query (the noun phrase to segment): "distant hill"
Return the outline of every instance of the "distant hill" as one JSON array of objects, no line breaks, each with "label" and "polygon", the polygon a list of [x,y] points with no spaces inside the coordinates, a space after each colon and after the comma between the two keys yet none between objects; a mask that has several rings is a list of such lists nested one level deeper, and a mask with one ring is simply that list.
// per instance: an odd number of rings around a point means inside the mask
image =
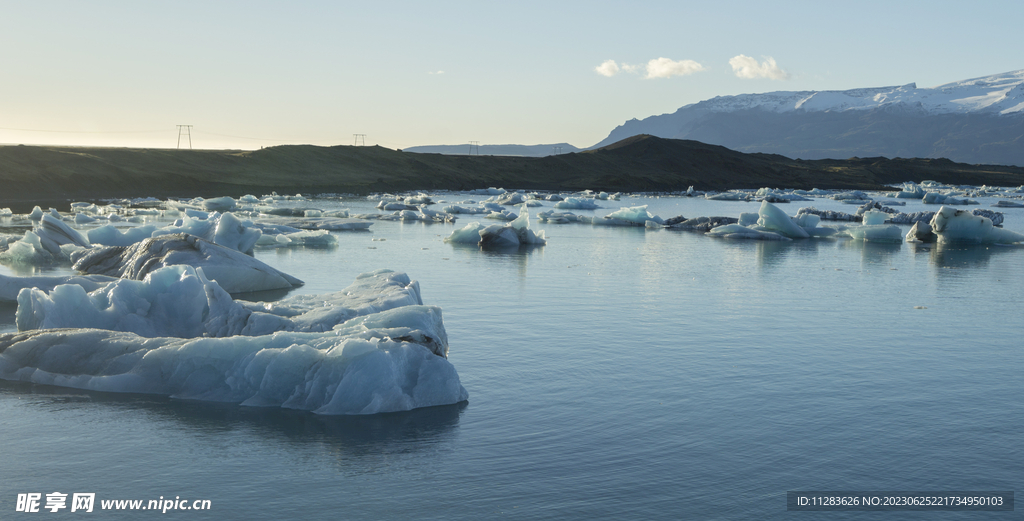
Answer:
[{"label": "distant hill", "polygon": [[718,97],[682,107],[673,113],[631,120],[618,127],[592,148],[599,148],[632,136],[644,134],[673,139],[687,139],[725,146],[738,151],[770,153],[805,159],[864,157],[943,158],[970,164],[996,164],[1024,166],[1024,70],[946,84],[933,88],[918,88],[915,84],[893,87],[867,88],[842,91],[786,91]]},{"label": "distant hill", "polygon": [[554,144],[528,145],[516,145],[512,144],[500,145],[481,145],[477,146],[469,144],[459,145],[442,145],[416,146],[403,149],[404,152],[421,153],[430,153],[452,155],[484,155],[505,156],[540,157],[577,152],[583,150],[567,143],[558,143]]},{"label": "distant hill", "polygon": [[183,197],[281,193],[366,193],[420,190],[465,190],[494,186],[515,189],[573,191],[588,189],[611,191],[680,191],[692,185],[699,190],[771,187],[802,188],[884,189],[884,185],[928,179],[954,184],[1017,186],[1024,184],[1024,167],[963,165],[944,159],[907,159],[857,158],[846,160],[803,161],[770,154],[747,154],[694,141],[666,139],[643,135],[633,137],[596,150],[543,157],[476,156],[404,153],[376,146],[281,146],[249,151],[13,146],[0,147],[0,206],[28,212],[33,204],[56,204],[63,201],[132,197]]}]

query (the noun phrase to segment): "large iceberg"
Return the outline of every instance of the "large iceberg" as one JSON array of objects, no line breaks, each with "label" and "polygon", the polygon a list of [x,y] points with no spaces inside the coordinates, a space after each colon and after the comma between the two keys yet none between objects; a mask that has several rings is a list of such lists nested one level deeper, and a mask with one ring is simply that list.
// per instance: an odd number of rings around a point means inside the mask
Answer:
[{"label": "large iceberg", "polygon": [[1008,244],[1024,242],[1024,234],[1019,233],[995,227],[991,219],[965,211],[943,206],[935,214],[930,223],[932,230],[938,237],[938,242],[949,243],[995,243]]},{"label": "large iceberg", "polygon": [[20,291],[26,288],[36,288],[46,291],[50,291],[58,285],[72,284],[80,286],[86,291],[92,291],[119,279],[103,275],[42,276],[26,277],[7,276],[0,274],[0,303],[11,303],[16,302]]},{"label": "large iceberg", "polygon": [[[324,332],[352,318],[406,306],[422,305],[418,282],[410,281],[406,274],[382,270],[360,275],[352,285],[337,293],[296,296],[270,303],[263,303],[234,300],[217,283],[206,278],[203,269],[173,264],[151,272],[142,280],[114,279],[90,291],[75,278],[50,290],[26,289],[19,293],[16,321],[19,330],[86,327],[131,332],[146,337],[170,336],[179,337],[219,337],[239,335],[256,336],[281,331]],[[445,338],[431,343],[438,354],[444,356]]]},{"label": "large iceberg", "polygon": [[[17,319],[21,332],[0,335],[0,378],[99,391],[150,393],[180,398],[302,409],[324,414],[371,414],[462,402],[469,396],[447,358],[448,345],[440,308],[422,305],[418,285],[403,274],[382,270],[360,276],[353,285],[336,294],[298,297],[271,304],[235,302],[199,271],[183,265],[160,269],[142,281],[115,281],[89,295],[78,285],[58,286],[48,293],[30,289],[22,290]],[[74,326],[77,320],[101,327],[114,326],[149,334],[174,332],[178,337],[141,335],[134,332],[91,328],[33,329],[37,327]]]},{"label": "large iceberg", "polygon": [[92,274],[99,274],[128,279],[141,280],[150,272],[162,267],[172,265],[185,265],[203,268],[206,276],[217,281],[223,289],[231,293],[236,293],[291,288],[302,284],[301,280],[281,272],[258,260],[234,249],[222,246],[189,234],[175,234],[150,238],[126,247],[117,246],[101,247],[78,251],[72,258],[76,271]]},{"label": "large iceberg", "polygon": [[534,232],[530,227],[530,216],[525,203],[518,217],[506,225],[494,224],[496,225],[485,226],[479,223],[471,223],[460,229],[454,231],[443,241],[450,243],[478,244],[482,247],[491,248],[516,248],[520,246],[539,245],[546,244],[545,231]]}]

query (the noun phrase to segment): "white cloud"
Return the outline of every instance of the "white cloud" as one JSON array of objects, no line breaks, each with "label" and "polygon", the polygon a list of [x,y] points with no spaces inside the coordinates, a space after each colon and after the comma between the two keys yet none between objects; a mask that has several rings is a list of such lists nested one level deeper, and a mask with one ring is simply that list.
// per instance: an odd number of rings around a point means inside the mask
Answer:
[{"label": "white cloud", "polygon": [[653,59],[648,62],[646,66],[646,74],[645,78],[649,79],[658,78],[669,78],[675,76],[682,76],[691,74],[705,70],[704,66],[697,62],[692,60],[684,60],[676,61],[662,57],[657,59]]},{"label": "white cloud", "polygon": [[638,74],[643,72],[646,79],[659,78],[669,78],[675,76],[682,76],[705,70],[704,66],[694,60],[684,60],[676,61],[663,57],[651,60],[646,64],[634,64],[618,63],[613,60],[607,60],[595,68],[596,72],[604,76],[609,77],[622,73]]},{"label": "white cloud", "polygon": [[610,59],[605,61],[600,65],[595,68],[596,72],[604,76],[609,77],[613,76],[620,72],[620,67],[614,60],[610,60]]},{"label": "white cloud", "polygon": [[779,68],[774,58],[770,57],[765,57],[765,61],[758,63],[756,59],[741,54],[730,59],[729,63],[732,67],[736,77],[748,79],[764,78],[776,80],[784,80],[789,79],[790,75],[784,69]]},{"label": "white cloud", "polygon": [[443,70],[440,70],[436,71],[428,71],[428,74],[431,75],[440,75],[444,74],[444,72]]}]

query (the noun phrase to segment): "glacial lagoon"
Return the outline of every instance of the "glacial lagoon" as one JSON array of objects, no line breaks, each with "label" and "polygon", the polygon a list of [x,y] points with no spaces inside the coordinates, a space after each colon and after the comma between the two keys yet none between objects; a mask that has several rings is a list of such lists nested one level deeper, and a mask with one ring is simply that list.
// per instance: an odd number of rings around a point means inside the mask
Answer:
[{"label": "glacial lagoon", "polygon": [[[442,309],[451,362],[468,394],[467,402],[356,417],[141,394],[95,392],[18,382],[0,381],[0,435],[5,440],[0,511],[13,512],[19,493],[91,492],[104,499],[210,499],[211,512],[174,512],[195,519],[301,518],[306,519],[784,519],[789,490],[1021,490],[1024,480],[1021,334],[1024,330],[1024,246],[876,242],[839,238],[763,241],[712,238],[698,232],[660,228],[539,223],[535,214],[555,208],[548,200],[531,209],[531,229],[545,231],[547,245],[492,249],[443,241],[468,222],[496,223],[476,215],[459,215],[455,223],[375,220],[367,229],[331,231],[338,244],[295,247],[254,246],[254,258],[305,282],[300,288],[247,296],[256,301],[341,292],[361,274],[388,267],[418,282],[423,304]],[[659,217],[732,216],[758,211],[760,203],[677,196],[627,195],[618,201],[598,200],[596,210],[568,210],[592,218],[640,204]],[[312,197],[280,204],[380,214],[376,201],[360,197]],[[1024,232],[1024,208],[990,208],[998,199],[977,196],[977,207],[1003,212],[1005,230]],[[802,206],[853,213],[857,207],[824,197],[776,206],[792,216]],[[72,275],[69,265],[44,267],[2,265],[1,275]],[[868,519],[878,513],[799,513],[810,519]],[[16,331],[14,305],[0,307],[0,332]],[[899,199],[902,213],[939,209],[916,199]],[[430,195],[451,204],[487,196],[446,193]],[[91,514],[98,519],[136,519],[140,513],[107,511]],[[917,513],[929,519],[969,519],[977,513]],[[152,215],[159,227],[170,220]]]}]

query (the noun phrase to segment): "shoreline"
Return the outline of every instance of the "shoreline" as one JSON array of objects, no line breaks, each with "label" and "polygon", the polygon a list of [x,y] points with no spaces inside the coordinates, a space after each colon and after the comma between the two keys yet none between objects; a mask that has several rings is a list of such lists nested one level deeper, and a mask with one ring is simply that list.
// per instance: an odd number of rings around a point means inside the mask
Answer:
[{"label": "shoreline", "polygon": [[700,191],[758,188],[892,190],[891,185],[928,179],[955,185],[1024,186],[1024,167],[958,164],[945,159],[855,158],[844,160],[796,160],[770,154],[748,154],[698,142],[637,136],[597,150],[544,157],[462,156],[401,152],[376,146],[334,146],[288,145],[252,151],[13,146],[0,146],[0,207],[25,208],[71,202],[150,197],[179,198],[305,193],[313,194],[333,193],[363,195],[377,192],[438,191],[465,191],[492,186],[541,191],[680,192],[691,186]]}]

